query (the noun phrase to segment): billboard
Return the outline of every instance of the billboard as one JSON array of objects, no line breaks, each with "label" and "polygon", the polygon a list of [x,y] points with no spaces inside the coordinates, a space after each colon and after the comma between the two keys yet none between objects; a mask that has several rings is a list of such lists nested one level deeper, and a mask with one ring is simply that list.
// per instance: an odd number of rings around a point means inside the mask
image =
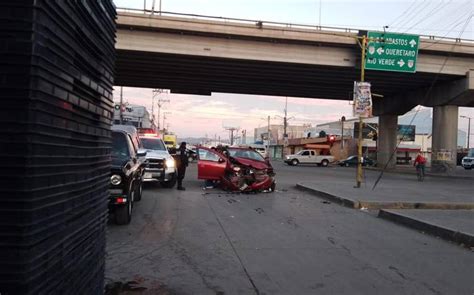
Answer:
[{"label": "billboard", "polygon": [[[363,126],[364,126],[362,129],[362,138],[365,139],[374,139],[374,135],[378,132],[378,124],[376,123],[364,123]],[[359,130],[359,122],[355,122],[354,125],[354,138],[358,138]]]},{"label": "billboard", "polygon": [[398,125],[397,132],[397,141],[415,141],[415,133],[416,129],[415,125]]},{"label": "billboard", "polygon": [[[415,141],[416,127],[415,125],[397,125],[397,141]],[[362,129],[362,135],[363,139],[370,139],[374,140],[374,136],[377,137],[378,131],[378,123],[364,123],[364,127]],[[358,138],[359,126],[359,122],[354,122],[354,138]]]}]

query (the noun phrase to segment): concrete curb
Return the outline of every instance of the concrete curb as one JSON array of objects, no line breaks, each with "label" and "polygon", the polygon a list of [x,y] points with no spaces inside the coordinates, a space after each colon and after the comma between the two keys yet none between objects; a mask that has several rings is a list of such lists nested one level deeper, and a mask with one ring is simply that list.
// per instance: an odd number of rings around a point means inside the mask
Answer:
[{"label": "concrete curb", "polygon": [[[427,172],[425,175],[428,177],[445,178],[459,179],[468,180],[474,180],[474,176],[454,175],[443,174],[439,174]],[[394,169],[396,170],[385,170],[384,173],[401,174],[405,174],[416,175],[416,171],[404,170],[398,170]],[[375,167],[364,167],[364,169],[374,171],[378,171],[379,173],[382,169]]]},{"label": "concrete curb", "polygon": [[347,207],[357,209],[363,208],[372,209],[434,209],[457,210],[467,209],[468,210],[474,209],[474,203],[457,203],[435,202],[409,202],[405,201],[399,202],[392,202],[355,200],[338,196],[306,186],[302,183],[297,183],[296,188],[300,190],[305,191],[317,196]]},{"label": "concrete curb", "polygon": [[463,244],[468,247],[474,247],[474,236],[466,233],[461,232],[445,227],[443,227],[420,220],[404,215],[400,213],[382,209],[378,212],[378,217],[387,220],[412,228],[419,230],[452,242]]},{"label": "concrete curb", "polygon": [[319,197],[326,199],[338,204],[342,205],[346,207],[358,209],[360,206],[359,202],[348,198],[344,198],[333,195],[325,192],[319,191],[304,185],[300,183],[297,183],[296,186],[297,189],[308,192]]}]

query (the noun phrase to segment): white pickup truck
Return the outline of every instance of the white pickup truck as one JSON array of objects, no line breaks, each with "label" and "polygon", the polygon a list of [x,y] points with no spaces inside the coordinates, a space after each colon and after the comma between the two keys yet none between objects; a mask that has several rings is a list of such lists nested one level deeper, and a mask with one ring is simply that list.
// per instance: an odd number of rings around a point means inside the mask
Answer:
[{"label": "white pickup truck", "polygon": [[297,153],[298,154],[287,155],[285,158],[285,162],[289,165],[293,165],[295,166],[299,164],[316,164],[321,166],[326,167],[331,163],[335,161],[334,157],[329,155],[319,155],[313,150],[302,150]]}]

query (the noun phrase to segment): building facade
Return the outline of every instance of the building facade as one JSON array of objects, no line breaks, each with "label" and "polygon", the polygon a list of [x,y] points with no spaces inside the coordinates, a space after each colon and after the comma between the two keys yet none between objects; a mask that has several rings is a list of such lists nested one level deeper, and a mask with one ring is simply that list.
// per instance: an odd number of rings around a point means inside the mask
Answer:
[{"label": "building facade", "polygon": [[[128,125],[132,125],[138,128],[152,128],[156,129],[154,124],[147,109],[143,106],[130,104],[127,104],[122,107],[123,124]],[[120,105],[116,104],[114,108],[114,124],[120,124]]]}]

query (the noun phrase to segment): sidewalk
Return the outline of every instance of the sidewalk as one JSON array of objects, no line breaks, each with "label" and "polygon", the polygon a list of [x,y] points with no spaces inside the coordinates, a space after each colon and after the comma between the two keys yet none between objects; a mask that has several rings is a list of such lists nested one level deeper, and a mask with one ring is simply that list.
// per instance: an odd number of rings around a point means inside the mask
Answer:
[{"label": "sidewalk", "polygon": [[448,240],[470,247],[474,247],[474,210],[414,210],[410,209],[400,210],[385,210],[383,209],[379,211],[378,217],[398,223],[408,227],[416,229],[442,238]]},{"label": "sidewalk", "polygon": [[[472,179],[474,182],[474,170],[466,170],[463,168],[458,166],[454,172],[450,174],[446,173],[434,173],[430,172],[430,167],[426,167],[425,172],[427,176],[434,177],[450,178],[457,179]],[[417,170],[411,165],[397,165],[395,169],[385,170],[384,173],[389,173],[406,174],[415,175]],[[380,172],[382,168],[378,167],[364,167],[364,169],[372,171],[376,171]]]},{"label": "sidewalk", "polygon": [[413,176],[386,175],[374,191],[372,188],[376,178],[377,171],[367,171],[366,182],[359,188],[354,188],[354,179],[338,179],[321,182],[301,182],[296,185],[297,188],[350,208],[361,209],[379,209],[379,217],[456,242],[474,248],[474,182],[469,179],[440,178],[427,176],[424,182],[418,182]]}]

